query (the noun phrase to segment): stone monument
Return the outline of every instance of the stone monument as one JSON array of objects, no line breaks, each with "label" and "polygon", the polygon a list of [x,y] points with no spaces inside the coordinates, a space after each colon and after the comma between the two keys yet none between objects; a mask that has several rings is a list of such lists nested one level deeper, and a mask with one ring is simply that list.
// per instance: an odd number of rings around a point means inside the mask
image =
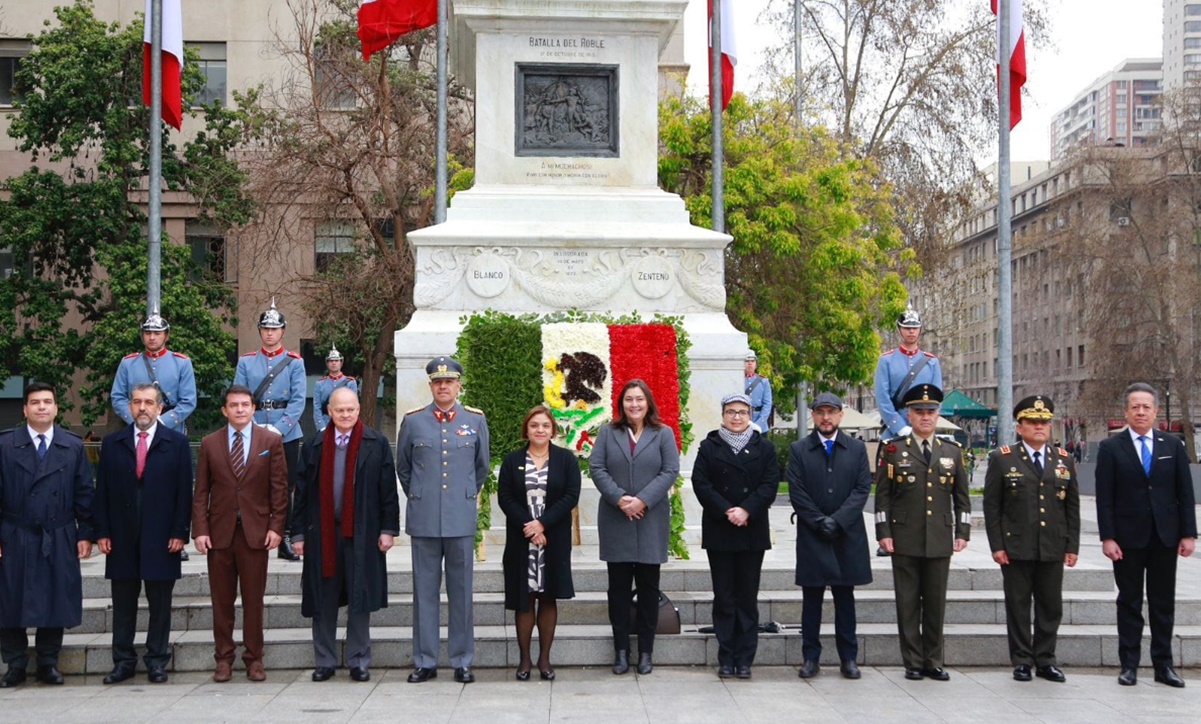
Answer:
[{"label": "stone monument", "polygon": [[[431,357],[454,351],[463,316],[487,309],[517,313],[575,309],[618,314],[636,311],[649,322],[657,312],[682,317],[690,337],[691,393],[688,412],[698,439],[720,424],[719,399],[742,388],[742,362],[747,337],[730,324],[724,312],[724,250],[732,237],[691,225],[682,199],[657,187],[659,57],[682,15],[688,0],[451,0],[452,70],[476,95],[476,163],[474,187],[455,195],[444,223],[408,234],[416,252],[415,312],[408,326],[396,332],[398,414],[429,401],[424,365]],[[596,506],[582,501],[581,514],[591,518]],[[682,464],[687,476],[696,446]]]}]

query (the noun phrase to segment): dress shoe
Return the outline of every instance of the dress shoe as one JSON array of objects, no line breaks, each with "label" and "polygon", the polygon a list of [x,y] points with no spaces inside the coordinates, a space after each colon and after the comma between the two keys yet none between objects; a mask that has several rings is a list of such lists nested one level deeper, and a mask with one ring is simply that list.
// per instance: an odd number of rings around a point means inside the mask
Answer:
[{"label": "dress shoe", "polygon": [[1031,666],[1027,664],[1019,664],[1013,668],[1013,679],[1020,682],[1029,682],[1033,679]]},{"label": "dress shoe", "polygon": [[180,561],[189,561],[190,559],[189,555],[186,549],[182,549],[180,552]]},{"label": "dress shoe", "polygon": [[65,680],[62,674],[58,670],[55,665],[49,665],[45,666],[37,666],[36,679],[43,684],[54,685],[59,685],[63,684]]},{"label": "dress shoe", "polygon": [[1133,667],[1123,667],[1118,677],[1118,683],[1123,686],[1134,686],[1137,682],[1137,669]]},{"label": "dress shoe", "polygon": [[331,679],[335,673],[335,669],[332,667],[318,667],[314,669],[311,679],[315,682],[323,682]]},{"label": "dress shoe", "polygon": [[370,673],[368,669],[364,667],[353,667],[350,671],[350,678],[356,682],[366,682],[370,680]]},{"label": "dress shoe", "polygon": [[429,668],[417,667],[407,678],[408,683],[422,683],[437,677],[437,668]]},{"label": "dress shoe", "polygon": [[630,667],[629,660],[629,654],[628,650],[617,650],[615,656],[615,660],[612,669],[612,673],[616,675],[622,675],[627,673]]},{"label": "dress shoe", "polygon": [[164,683],[168,681],[168,676],[163,666],[153,666],[148,669],[147,678],[150,683],[155,684]]},{"label": "dress shoe", "polygon": [[935,667],[931,668],[923,669],[923,675],[928,678],[938,681],[948,681],[950,678],[949,673],[945,671],[942,667]]},{"label": "dress shoe", "polygon": [[228,682],[231,680],[232,672],[232,664],[227,662],[217,662],[213,675],[213,681],[220,683]]},{"label": "dress shoe", "polygon": [[841,663],[840,668],[840,673],[844,678],[856,680],[861,678],[861,672],[855,661],[851,660],[846,660]]},{"label": "dress shoe", "polygon": [[459,667],[455,669],[454,676],[454,680],[459,683],[471,683],[475,681],[475,678],[473,673],[469,667]]},{"label": "dress shoe", "polygon": [[277,558],[292,561],[299,561],[302,559],[295,552],[292,545],[290,536],[286,536],[277,549]]},{"label": "dress shoe", "polygon": [[102,680],[104,684],[115,684],[130,679],[135,675],[135,671],[134,667],[128,666],[117,666],[108,674]]},{"label": "dress shoe", "polygon": [[1066,677],[1062,671],[1054,665],[1038,666],[1036,672],[1037,676],[1051,682],[1062,683],[1066,681]]},{"label": "dress shoe", "polygon": [[254,661],[247,664],[247,678],[253,682],[262,682],[267,679],[264,667],[261,661]]},{"label": "dress shoe", "polygon": [[1185,687],[1185,681],[1175,672],[1171,666],[1156,667],[1154,675],[1154,681],[1165,684],[1172,687],[1179,688]]},{"label": "dress shoe", "polygon": [[531,673],[529,668],[523,669],[518,668],[515,673],[515,677],[517,681],[529,681]]},{"label": "dress shoe", "polygon": [[5,675],[0,681],[0,688],[9,688],[18,686],[25,682],[27,677],[27,671],[23,668],[10,667],[7,671]]},{"label": "dress shoe", "polygon": [[799,678],[808,679],[817,676],[820,672],[820,666],[818,660],[805,660],[798,673]]},{"label": "dress shoe", "polygon": [[735,671],[733,666],[728,664],[722,664],[718,666],[717,674],[721,679],[733,678],[735,675]]},{"label": "dress shoe", "polygon": [[924,670],[916,668],[906,668],[904,676],[906,680],[922,680],[924,677]]},{"label": "dress shoe", "polygon": [[554,669],[549,667],[546,669],[540,669],[540,678],[545,681],[552,681],[556,679],[556,674]]},{"label": "dress shoe", "polygon": [[637,669],[637,674],[647,675],[653,672],[653,667],[651,653],[647,652],[640,652],[638,660]]},{"label": "dress shoe", "polygon": [[737,666],[736,669],[736,677],[740,679],[750,679],[752,675],[751,668],[750,666]]}]

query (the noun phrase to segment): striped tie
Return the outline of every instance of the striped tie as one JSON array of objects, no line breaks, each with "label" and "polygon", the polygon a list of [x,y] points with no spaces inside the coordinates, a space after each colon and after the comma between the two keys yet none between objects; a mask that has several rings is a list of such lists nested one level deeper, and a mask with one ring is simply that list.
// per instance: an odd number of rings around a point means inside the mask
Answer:
[{"label": "striped tie", "polygon": [[236,476],[240,478],[244,475],[246,467],[244,454],[243,435],[242,431],[235,431],[230,457],[231,465]]}]

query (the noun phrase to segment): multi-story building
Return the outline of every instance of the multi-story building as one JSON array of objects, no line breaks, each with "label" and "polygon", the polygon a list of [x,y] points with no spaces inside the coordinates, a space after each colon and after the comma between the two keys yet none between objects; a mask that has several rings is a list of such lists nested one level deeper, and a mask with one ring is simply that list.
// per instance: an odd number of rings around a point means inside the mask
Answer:
[{"label": "multi-story building", "polygon": [[1064,158],[1074,148],[1082,144],[1104,143],[1127,146],[1145,145],[1160,123],[1159,99],[1161,95],[1165,61],[1158,59],[1127,59],[1094,81],[1075,97],[1074,101],[1055,114],[1050,126],[1051,157],[1055,159]]},{"label": "multi-story building", "polygon": [[1169,90],[1181,87],[1186,83],[1194,83],[1201,80],[1201,2],[1186,0],[1163,0],[1163,73],[1164,87]]}]

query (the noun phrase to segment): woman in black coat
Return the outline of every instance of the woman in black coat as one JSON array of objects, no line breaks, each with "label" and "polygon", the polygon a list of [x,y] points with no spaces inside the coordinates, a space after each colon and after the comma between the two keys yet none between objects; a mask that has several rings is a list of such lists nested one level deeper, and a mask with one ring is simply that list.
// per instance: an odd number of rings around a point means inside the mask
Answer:
[{"label": "woman in black coat", "polygon": [[780,480],[779,468],[773,444],[751,426],[751,400],[746,394],[728,394],[722,401],[722,428],[711,432],[700,445],[692,477],[693,488],[702,506],[702,546],[708,554],[714,593],[713,620],[718,645],[719,677],[749,678],[757,647],[758,619],[757,597],[764,552],[771,547],[768,511],[776,497]]},{"label": "woman in black coat", "polygon": [[531,664],[530,647],[536,618],[540,645],[538,667],[542,680],[553,680],[555,676],[549,657],[557,619],[557,599],[574,598],[570,561],[572,550],[572,512],[580,496],[581,476],[578,461],[571,451],[550,443],[558,431],[550,410],[540,404],[526,414],[522,427],[522,438],[528,441],[528,445],[507,455],[501,466],[498,481],[498,501],[506,516],[506,543],[502,561],[505,589],[504,608],[514,611],[520,658],[516,678],[521,681],[529,680]]}]

